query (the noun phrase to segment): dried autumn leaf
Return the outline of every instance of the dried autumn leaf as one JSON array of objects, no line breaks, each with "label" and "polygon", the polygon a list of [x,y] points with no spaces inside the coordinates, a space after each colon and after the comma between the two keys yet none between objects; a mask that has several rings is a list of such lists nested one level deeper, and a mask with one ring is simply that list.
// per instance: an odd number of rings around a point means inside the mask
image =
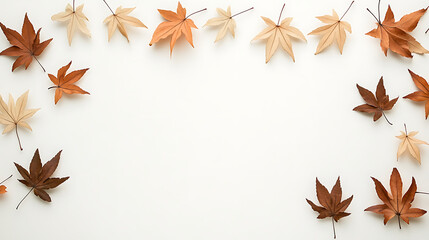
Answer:
[{"label": "dried autumn leaf", "polygon": [[305,41],[306,41],[305,36],[297,28],[290,26],[290,24],[293,18],[285,18],[280,23],[281,16],[285,5],[283,5],[277,24],[270,19],[265,17],[261,17],[265,22],[269,26],[266,28],[251,40],[267,39],[266,48],[266,64],[269,61],[280,45],[292,58],[295,63],[295,58],[293,53],[291,37]]},{"label": "dried autumn leaf", "polygon": [[128,35],[125,26],[127,25],[137,27],[143,27],[147,28],[140,20],[134,17],[130,16],[127,16],[136,8],[122,8],[122,6],[118,7],[114,13],[113,10],[112,10],[105,0],[103,0],[108,7],[112,14],[103,21],[103,23],[107,24],[108,28],[108,40],[109,42],[114,32],[118,29],[122,35],[126,37],[128,42],[129,40]]},{"label": "dried autumn leaf", "polygon": [[333,10],[332,16],[327,15],[316,17],[318,19],[322,22],[328,24],[318,28],[309,33],[309,35],[323,35],[319,42],[315,55],[320,53],[333,43],[335,38],[341,54],[342,54],[343,49],[346,39],[346,29],[350,34],[352,31],[351,26],[348,22],[342,21],[342,20],[351,7],[354,2],[354,0],[340,19],[335,10]]},{"label": "dried autumn leaf", "polygon": [[238,15],[253,9],[253,7],[236,14],[232,15],[231,12],[231,8],[229,5],[226,11],[222,9],[218,8],[216,10],[220,16],[221,17],[210,18],[204,26],[218,26],[222,25],[222,26],[217,35],[215,42],[216,42],[224,38],[229,29],[229,31],[233,37],[235,37],[235,33],[236,23],[234,19],[233,18]]},{"label": "dried autumn leaf", "polygon": [[339,176],[337,180],[330,193],[325,186],[321,184],[316,177],[316,190],[317,196],[319,203],[323,206],[317,206],[311,200],[306,199],[309,204],[313,210],[319,213],[318,219],[323,219],[327,217],[331,217],[334,231],[334,238],[336,238],[335,228],[334,221],[338,223],[338,220],[342,218],[350,215],[351,214],[344,211],[348,208],[353,198],[353,195],[345,200],[341,202],[342,196],[342,190],[340,180]]},{"label": "dried autumn leaf", "polygon": [[365,211],[370,211],[375,213],[384,215],[384,224],[386,225],[387,222],[394,217],[397,216],[398,220],[399,228],[401,228],[400,218],[408,224],[409,224],[409,218],[416,218],[424,215],[427,211],[417,208],[411,208],[411,203],[413,202],[417,188],[416,182],[413,176],[412,182],[409,188],[406,193],[402,196],[402,191],[403,185],[400,174],[396,168],[394,168],[390,178],[390,182],[391,194],[389,194],[380,181],[379,181],[373,177],[371,177],[375,184],[375,188],[378,196],[383,202],[383,204],[375,205],[367,208]]},{"label": "dried autumn leaf", "polygon": [[429,85],[427,81],[423,78],[410,70],[408,70],[411,75],[413,81],[416,86],[419,90],[404,97],[417,102],[426,102],[425,105],[425,111],[426,119],[428,118],[429,114]]},{"label": "dried autumn leaf", "polygon": [[386,91],[384,87],[383,81],[383,77],[381,77],[377,86],[376,93],[375,97],[372,92],[356,84],[360,94],[367,104],[363,104],[358,106],[353,109],[353,111],[356,111],[370,113],[374,113],[373,121],[376,121],[383,115],[388,123],[392,125],[387,118],[383,112],[387,110],[391,110],[397,101],[398,97],[389,101],[389,95],[386,95]]},{"label": "dried autumn leaf", "polygon": [[9,177],[2,181],[0,183],[0,194],[4,194],[8,191],[6,189],[8,188],[4,185],[1,185],[2,184],[7,180],[11,178],[12,176],[11,174]]},{"label": "dried autumn leaf", "polygon": [[[395,22],[395,18],[389,4],[384,20],[381,24],[380,14],[379,14],[378,18],[368,9],[367,9],[374,17],[377,21],[377,28],[365,34],[380,39],[380,45],[386,57],[388,49],[405,57],[412,58],[411,53],[425,54],[429,53],[429,51],[422,46],[415,38],[411,36],[408,32],[412,32],[416,27],[420,19],[428,9],[421,9],[412,13],[408,14],[404,16],[397,22]],[[380,1],[382,0],[379,0],[378,7],[378,12],[380,13]]]},{"label": "dried autumn leaf", "polygon": [[183,8],[179,1],[178,4],[177,13],[167,10],[157,9],[161,15],[166,21],[159,24],[155,31],[149,44],[151,47],[153,43],[156,43],[162,39],[169,37],[171,34],[170,47],[170,57],[176,42],[180,37],[182,33],[191,46],[194,47],[193,43],[192,28],[198,29],[194,23],[189,17],[195,14],[206,10],[206,8],[190,14],[186,17],[186,8]]},{"label": "dried autumn leaf", "polygon": [[[18,171],[24,179],[17,180],[28,187],[31,187],[29,193],[34,190],[34,194],[39,197],[44,201],[51,202],[51,199],[49,195],[45,190],[54,188],[66,181],[70,177],[58,178],[51,178],[59,163],[60,157],[62,151],[59,151],[51,160],[47,162],[42,167],[41,158],[40,160],[39,150],[37,149],[34,155],[30,164],[29,172],[19,164],[14,163]],[[16,208],[17,210],[22,202],[28,195],[28,193],[19,203]]]},{"label": "dried autumn leaf", "polygon": [[419,162],[417,163],[421,164],[421,160],[420,151],[418,147],[419,144],[424,144],[429,145],[427,142],[417,139],[415,137],[418,133],[417,131],[413,131],[409,133],[407,132],[407,128],[405,124],[404,123],[405,128],[405,132],[401,131],[401,135],[396,137],[402,140],[398,148],[397,155],[397,160],[406,150]]},{"label": "dried autumn leaf", "polygon": [[88,19],[83,12],[83,8],[84,6],[83,4],[79,6],[75,9],[75,5],[73,0],[73,7],[69,4],[66,5],[65,11],[54,15],[51,18],[53,21],[68,22],[67,29],[67,33],[69,45],[71,45],[72,40],[76,30],[77,29],[89,37],[91,37],[91,35],[86,25],[86,21],[88,21]]},{"label": "dried autumn leaf", "polygon": [[23,150],[18,133],[18,126],[19,126],[32,130],[30,125],[25,121],[34,115],[39,109],[26,109],[28,98],[28,91],[23,94],[17,99],[16,103],[11,95],[9,95],[9,100],[7,105],[0,95],[0,123],[6,126],[4,127],[3,135],[15,129],[15,131],[18,141],[21,152]]},{"label": "dried autumn leaf", "polygon": [[45,70],[36,57],[40,55],[52,40],[52,38],[40,43],[40,35],[41,27],[36,34],[34,28],[26,13],[25,15],[24,22],[22,28],[22,35],[15,31],[6,27],[1,23],[0,24],[1,29],[12,46],[2,51],[0,55],[13,56],[19,57],[15,61],[12,67],[13,72],[18,66],[24,65],[26,70],[31,63],[33,58],[37,61],[44,71]]},{"label": "dried autumn leaf", "polygon": [[56,85],[48,88],[49,89],[55,88],[56,89],[55,94],[55,105],[60,100],[63,94],[63,93],[70,94],[89,94],[89,92],[87,92],[74,84],[78,81],[79,81],[89,68],[74,71],[66,75],[66,73],[70,67],[73,61],[69,61],[71,62],[65,66],[64,66],[58,70],[57,77],[51,74],[48,74],[50,80]]}]

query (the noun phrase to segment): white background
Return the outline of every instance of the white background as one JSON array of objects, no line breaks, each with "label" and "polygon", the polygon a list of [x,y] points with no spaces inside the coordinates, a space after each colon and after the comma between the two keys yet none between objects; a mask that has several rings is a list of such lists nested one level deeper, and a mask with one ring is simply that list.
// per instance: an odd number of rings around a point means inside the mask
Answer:
[{"label": "white background", "polygon": [[[207,11],[192,17],[199,29],[193,30],[195,50],[183,39],[178,41],[170,59],[169,40],[147,46],[156,27],[163,20],[156,9],[176,10],[177,2],[170,0],[157,1],[109,0],[111,7],[137,7],[131,15],[138,18],[150,28],[128,28],[130,43],[118,32],[107,42],[107,28],[102,22],[110,13],[102,1],[85,1],[84,12],[90,20],[89,25],[92,39],[77,33],[70,48],[67,41],[66,25],[50,21],[52,15],[64,10],[68,1],[31,0],[10,1],[0,9],[0,21],[10,28],[20,30],[25,11],[36,28],[42,27],[41,40],[53,37],[53,41],[39,58],[49,73],[56,73],[59,68],[73,59],[71,70],[91,68],[77,84],[92,95],[65,96],[54,106],[54,90],[46,90],[52,84],[35,61],[26,71],[21,68],[12,73],[10,69],[15,58],[0,56],[0,95],[6,97],[10,92],[15,98],[29,89],[29,108],[42,108],[29,122],[34,132],[19,129],[24,150],[20,153],[14,133],[0,136],[0,179],[14,174],[13,179],[6,182],[9,192],[0,198],[0,222],[2,239],[116,239],[181,240],[332,239],[331,219],[319,220],[304,198],[316,201],[315,180],[317,176],[330,190],[337,177],[341,175],[344,197],[355,196],[348,210],[353,214],[336,224],[339,239],[422,239],[429,234],[429,216],[411,220],[411,224],[399,230],[395,218],[384,227],[382,216],[362,211],[367,207],[381,202],[376,195],[370,175],[387,184],[393,167],[398,167],[407,188],[414,175],[420,191],[429,191],[429,148],[422,146],[422,167],[406,155],[396,162],[396,152],[399,141],[396,137],[406,122],[410,130],[418,130],[420,139],[429,141],[428,123],[424,118],[424,105],[401,98],[416,90],[407,68],[429,79],[428,56],[415,55],[414,59],[405,59],[389,52],[387,57],[380,51],[379,40],[363,35],[377,25],[365,8],[377,11],[377,0],[358,0],[344,19],[352,25],[353,33],[348,36],[342,56],[334,45],[320,55],[314,56],[319,37],[309,35],[306,42],[294,41],[295,63],[282,51],[278,51],[269,63],[265,64],[265,42],[250,40],[266,27],[260,16],[266,16],[276,21],[283,1],[210,1],[182,0],[189,13],[208,7]],[[71,176],[69,180],[56,189],[48,191],[54,202],[46,203],[31,193],[17,212],[14,207],[29,189],[15,180],[20,177],[12,162],[17,162],[27,168],[36,148],[40,148],[42,162],[47,161],[63,148],[60,164],[53,176]],[[330,0],[286,1],[283,17],[294,17],[292,24],[306,34],[322,24],[314,17],[329,14],[334,7],[340,16],[349,5],[349,1]],[[372,91],[383,74],[388,95],[401,97],[393,110],[385,113],[394,124],[390,126],[382,119],[374,123],[371,116],[351,111],[354,106],[364,103],[355,86],[356,82]],[[226,8],[230,3],[233,14],[253,6],[254,10],[237,17],[236,39],[229,35],[217,44],[213,44],[218,28],[202,27],[208,19],[217,16],[216,7]],[[398,19],[403,15],[427,6],[429,2],[390,0],[390,4]],[[423,33],[429,25],[429,17],[425,15],[412,35],[429,49],[429,36]],[[429,196],[417,195],[413,206],[429,210]],[[9,47],[6,39],[1,33],[0,50]],[[382,1],[382,18],[387,8],[388,1]]]}]

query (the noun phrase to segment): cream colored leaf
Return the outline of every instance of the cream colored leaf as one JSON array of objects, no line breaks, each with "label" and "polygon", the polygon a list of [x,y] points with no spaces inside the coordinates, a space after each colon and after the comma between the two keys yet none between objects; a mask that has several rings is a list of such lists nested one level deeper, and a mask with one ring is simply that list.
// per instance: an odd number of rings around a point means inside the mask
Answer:
[{"label": "cream colored leaf", "polygon": [[65,9],[65,11],[54,15],[50,18],[54,21],[68,22],[67,31],[69,45],[71,45],[72,40],[76,30],[77,29],[89,37],[91,37],[91,35],[88,29],[85,21],[88,21],[88,19],[83,12],[83,8],[84,6],[83,4],[79,6],[78,6],[75,11],[70,4],[68,4]]},{"label": "cream colored leaf", "polygon": [[420,151],[418,147],[419,144],[422,144],[429,145],[427,142],[418,139],[413,137],[419,132],[417,132],[413,131],[408,134],[406,133],[401,131],[401,135],[395,137],[401,139],[401,142],[398,148],[397,155],[398,160],[399,158],[404,152],[408,150],[408,151],[414,159],[415,158],[421,165],[421,160]]},{"label": "cream colored leaf", "polygon": [[328,15],[317,17],[320,21],[328,24],[318,28],[309,33],[309,35],[322,35],[322,36],[317,47],[315,55],[319,54],[321,52],[331,45],[334,41],[335,38],[337,44],[341,54],[342,54],[343,49],[346,39],[346,30],[350,33],[352,32],[350,24],[344,21],[340,20],[334,9],[332,16]]},{"label": "cream colored leaf", "polygon": [[281,45],[284,50],[290,55],[294,62],[295,62],[294,54],[293,53],[291,37],[301,40],[306,41],[306,39],[302,32],[296,28],[289,25],[291,24],[292,18],[287,18],[283,19],[279,25],[275,24],[271,19],[265,17],[261,17],[265,22],[268,26],[256,36],[252,40],[267,39],[266,48],[266,63],[268,63],[271,58],[278,48]]},{"label": "cream colored leaf", "polygon": [[118,29],[122,35],[126,37],[129,42],[129,40],[128,35],[126,29],[126,25],[137,27],[143,27],[147,28],[140,20],[134,17],[130,16],[127,16],[136,8],[122,8],[121,6],[116,9],[115,14],[109,16],[102,22],[106,24],[107,24],[108,30],[108,40],[109,42],[114,32]]},{"label": "cream colored leaf", "polygon": [[10,94],[8,104],[7,106],[3,99],[0,95],[0,124],[5,125],[3,132],[3,134],[7,133],[15,129],[19,141],[17,126],[21,126],[30,130],[32,129],[26,121],[25,121],[34,115],[39,109],[26,109],[28,98],[28,91],[23,94],[17,99],[16,103]]},{"label": "cream colored leaf", "polygon": [[219,17],[212,18],[208,20],[206,24],[203,26],[217,26],[222,25],[219,31],[215,40],[215,42],[216,42],[222,39],[226,36],[227,32],[229,31],[233,37],[235,37],[235,33],[236,23],[231,14],[231,10],[230,5],[226,11],[222,9],[218,8],[217,7],[217,11],[219,15]]}]

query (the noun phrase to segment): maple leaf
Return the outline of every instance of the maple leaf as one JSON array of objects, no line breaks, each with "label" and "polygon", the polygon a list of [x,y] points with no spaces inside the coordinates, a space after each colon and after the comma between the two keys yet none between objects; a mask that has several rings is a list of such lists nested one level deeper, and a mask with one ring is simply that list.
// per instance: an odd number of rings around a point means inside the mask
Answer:
[{"label": "maple leaf", "polygon": [[346,29],[350,34],[352,31],[351,26],[348,22],[342,21],[342,20],[351,7],[354,2],[353,0],[349,7],[340,19],[338,15],[335,10],[332,10],[332,16],[327,15],[316,17],[318,19],[322,22],[328,24],[318,28],[309,33],[309,35],[323,35],[319,42],[315,55],[320,53],[333,43],[335,38],[341,54],[342,54],[343,49],[346,39]]},{"label": "maple leaf", "polygon": [[49,195],[45,190],[54,188],[66,181],[70,177],[56,178],[51,178],[59,163],[60,157],[62,150],[57,153],[51,160],[47,162],[42,166],[41,159],[39,154],[39,150],[37,149],[34,154],[34,155],[30,164],[29,172],[19,164],[14,163],[18,171],[24,179],[17,180],[28,187],[31,187],[31,189],[27,195],[21,200],[16,208],[17,209],[25,198],[34,190],[34,194],[39,197],[44,201],[51,202],[51,199]]},{"label": "maple leaf", "polygon": [[297,28],[290,26],[290,24],[293,18],[285,18],[280,22],[281,17],[285,4],[284,4],[281,11],[277,24],[270,19],[265,17],[261,17],[265,22],[269,26],[266,28],[251,40],[267,39],[266,48],[266,63],[268,63],[271,58],[278,48],[280,44],[284,50],[291,56],[294,62],[295,62],[294,54],[293,54],[291,38],[290,37],[306,41],[305,36]]},{"label": "maple leaf", "polygon": [[232,15],[231,12],[231,8],[229,5],[226,12],[222,9],[218,8],[216,10],[220,16],[221,17],[210,18],[204,26],[218,26],[222,25],[222,26],[217,35],[215,42],[216,42],[224,38],[229,29],[229,31],[233,37],[235,37],[235,33],[236,23],[234,19],[233,18],[238,15],[251,10],[253,9],[253,7],[236,14]]},{"label": "maple leaf", "polygon": [[51,18],[53,21],[68,22],[67,29],[67,33],[69,45],[71,45],[72,39],[75,33],[76,29],[80,30],[81,32],[89,37],[91,37],[91,35],[86,25],[86,21],[88,21],[88,19],[83,12],[83,8],[84,6],[83,4],[79,6],[75,9],[75,1],[73,0],[73,7],[69,4],[66,5],[65,11],[54,15]]},{"label": "maple leaf", "polygon": [[178,4],[177,13],[167,10],[157,9],[163,18],[167,20],[158,25],[155,31],[149,44],[151,47],[153,43],[156,43],[162,39],[169,37],[171,34],[170,47],[170,57],[176,42],[180,37],[182,33],[191,46],[194,47],[193,43],[192,28],[198,29],[194,23],[189,17],[197,13],[207,10],[206,8],[195,12],[190,14],[186,17],[186,8],[183,8],[179,1]]},{"label": "maple leaf", "polygon": [[0,194],[4,194],[8,191],[6,189],[8,188],[4,185],[1,185],[2,184],[7,180],[11,178],[12,176],[11,174],[9,177],[2,181],[0,183]]},{"label": "maple leaf", "polygon": [[405,124],[404,123],[405,131],[405,132],[401,131],[401,135],[396,137],[402,140],[398,148],[397,155],[397,160],[406,150],[419,162],[417,163],[421,164],[421,160],[420,151],[418,147],[419,144],[424,144],[429,145],[427,142],[417,139],[415,137],[418,133],[417,131],[413,131],[409,133],[407,132],[407,128]]},{"label": "maple leaf", "polygon": [[342,218],[350,215],[350,213],[345,212],[354,197],[352,196],[341,202],[342,196],[342,190],[340,180],[339,176],[337,180],[330,193],[325,186],[321,184],[316,177],[316,190],[317,196],[319,203],[323,206],[317,206],[311,200],[306,199],[309,204],[313,210],[319,213],[318,219],[323,219],[327,217],[331,217],[334,231],[334,239],[336,236],[334,222],[338,222],[338,220]]},{"label": "maple leaf", "polygon": [[384,87],[383,81],[383,77],[381,77],[377,86],[376,93],[375,97],[372,92],[356,84],[360,94],[367,104],[363,104],[358,106],[353,109],[353,111],[356,111],[370,113],[374,113],[373,121],[376,121],[383,115],[388,123],[392,125],[387,118],[384,113],[385,110],[391,110],[396,103],[398,99],[398,97],[389,101],[389,95],[386,95],[386,91]]},{"label": "maple leaf", "polygon": [[108,28],[108,40],[109,42],[114,32],[118,29],[122,35],[126,37],[126,38],[129,43],[129,40],[127,32],[125,26],[127,25],[137,27],[142,27],[147,28],[140,20],[134,17],[130,16],[127,16],[136,8],[122,8],[122,6],[118,7],[114,13],[113,10],[112,10],[105,0],[103,0],[111,12],[112,14],[103,21],[103,23],[107,24]]},{"label": "maple leaf", "polygon": [[380,45],[386,57],[388,48],[392,51],[405,57],[412,58],[411,52],[412,53],[424,54],[429,53],[415,38],[411,36],[408,32],[412,32],[416,27],[420,19],[427,10],[428,9],[421,9],[412,13],[408,14],[404,16],[397,22],[395,22],[395,18],[393,13],[389,5],[383,22],[381,22],[380,13],[380,4],[381,0],[379,0],[378,5],[378,19],[367,7],[367,9],[374,17],[377,21],[377,28],[365,34],[380,39]]},{"label": "maple leaf", "polygon": [[71,62],[65,66],[64,66],[58,70],[57,77],[51,74],[48,74],[50,80],[56,85],[48,88],[49,89],[56,88],[55,95],[55,105],[60,100],[63,94],[63,93],[70,94],[89,94],[89,92],[87,92],[74,84],[78,81],[79,81],[89,68],[74,71],[66,75],[66,73],[70,67],[73,61],[69,61]]},{"label": "maple leaf", "polygon": [[8,28],[1,23],[0,22],[0,26],[7,39],[12,46],[0,52],[0,55],[13,56],[19,57],[15,61],[12,67],[12,72],[18,67],[24,65],[26,70],[31,63],[33,58],[37,61],[42,68],[45,73],[45,70],[38,60],[37,58],[44,50],[52,40],[52,38],[40,43],[40,35],[41,27],[36,34],[34,28],[26,13],[24,19],[22,30],[22,36],[14,30]]},{"label": "maple leaf", "polygon": [[413,101],[420,102],[426,102],[425,105],[425,113],[426,119],[428,118],[429,114],[429,85],[427,81],[423,78],[410,70],[408,70],[411,75],[413,81],[416,86],[419,90],[404,97]]},{"label": "maple leaf", "polygon": [[23,150],[18,133],[18,126],[19,126],[32,130],[30,125],[25,121],[34,115],[39,109],[26,109],[28,99],[28,95],[29,91],[27,91],[19,97],[15,103],[13,98],[9,93],[9,100],[7,105],[0,95],[0,123],[6,126],[4,127],[3,135],[15,129],[15,131],[18,141],[21,152]]},{"label": "maple leaf", "polygon": [[390,182],[391,194],[389,194],[380,181],[379,181],[373,177],[371,177],[375,184],[375,188],[378,196],[383,202],[383,204],[375,205],[367,208],[365,211],[370,211],[375,213],[384,215],[384,224],[386,225],[387,222],[394,217],[397,216],[398,220],[399,228],[401,228],[400,218],[408,224],[409,224],[409,218],[416,218],[424,215],[427,211],[417,208],[411,208],[411,204],[414,200],[415,195],[417,190],[417,186],[414,177],[412,178],[412,182],[409,188],[406,193],[402,196],[402,191],[403,185],[400,174],[396,168],[394,168],[390,178]]}]

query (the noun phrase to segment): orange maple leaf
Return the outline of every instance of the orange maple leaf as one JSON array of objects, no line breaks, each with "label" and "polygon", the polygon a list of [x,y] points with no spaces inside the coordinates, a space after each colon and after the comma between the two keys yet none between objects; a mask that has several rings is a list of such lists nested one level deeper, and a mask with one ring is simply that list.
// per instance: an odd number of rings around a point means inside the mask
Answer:
[{"label": "orange maple leaf", "polygon": [[74,84],[75,83],[82,78],[82,77],[86,72],[89,68],[74,71],[66,75],[66,73],[72,63],[72,60],[68,65],[64,66],[58,70],[57,77],[51,74],[48,74],[50,80],[56,85],[51,87],[48,89],[55,88],[56,88],[55,95],[55,105],[61,98],[63,93],[70,94],[89,94],[89,92],[87,92],[82,89]]},{"label": "orange maple leaf", "polygon": [[[412,53],[425,54],[429,53],[429,51],[422,46],[417,40],[408,33],[413,31],[416,27],[420,19],[425,13],[428,9],[421,9],[412,13],[403,16],[397,23],[393,13],[389,5],[383,22],[381,22],[380,16],[376,17],[369,9],[367,9],[374,17],[377,21],[377,28],[372,30],[365,34],[372,37],[380,39],[380,45],[386,57],[388,48],[392,51],[405,57],[412,58]],[[380,2],[379,0],[378,8],[378,12],[380,12]]]},{"label": "orange maple leaf", "polygon": [[52,40],[52,38],[40,43],[40,35],[41,27],[36,33],[33,26],[28,17],[26,13],[25,16],[22,28],[22,35],[16,31],[8,28],[1,23],[0,22],[0,26],[7,39],[12,46],[2,51],[0,55],[13,56],[19,57],[15,61],[12,67],[12,72],[18,67],[24,65],[26,70],[31,63],[33,58],[37,61],[44,71],[45,70],[36,57],[40,55]]},{"label": "orange maple leaf", "polygon": [[178,1],[177,12],[166,10],[157,9],[163,18],[168,21],[163,22],[157,27],[149,44],[151,47],[153,43],[156,43],[162,39],[166,38],[171,35],[170,48],[170,56],[172,53],[173,49],[176,42],[180,37],[182,32],[188,42],[194,47],[192,33],[191,29],[193,28],[198,29],[194,23],[189,17],[193,15],[202,11],[206,10],[206,8],[193,13],[186,16],[186,8],[183,8],[179,1]]}]

